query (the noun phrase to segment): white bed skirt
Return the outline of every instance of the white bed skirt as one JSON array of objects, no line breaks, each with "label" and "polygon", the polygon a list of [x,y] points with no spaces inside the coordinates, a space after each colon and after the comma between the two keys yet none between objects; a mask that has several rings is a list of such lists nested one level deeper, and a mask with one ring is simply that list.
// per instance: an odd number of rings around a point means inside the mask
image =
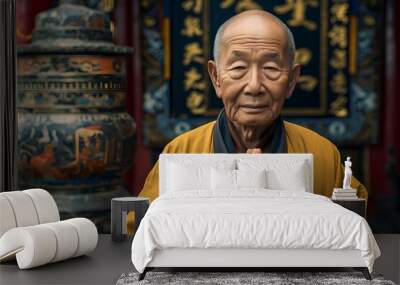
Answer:
[{"label": "white bed skirt", "polygon": [[340,250],[318,249],[222,249],[198,249],[188,248],[184,249],[178,248],[170,248],[172,249],[155,250],[153,258],[147,267],[366,267],[366,262],[362,259],[360,250]]}]

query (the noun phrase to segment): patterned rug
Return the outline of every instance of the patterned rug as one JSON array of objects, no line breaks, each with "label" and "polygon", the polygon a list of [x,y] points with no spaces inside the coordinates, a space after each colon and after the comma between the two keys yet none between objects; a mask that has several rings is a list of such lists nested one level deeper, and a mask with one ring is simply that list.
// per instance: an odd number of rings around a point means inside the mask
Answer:
[{"label": "patterned rug", "polygon": [[128,285],[141,284],[139,285],[151,284],[164,285],[162,284],[181,285],[192,284],[235,285],[255,284],[280,285],[314,284],[335,285],[359,284],[378,285],[396,285],[392,281],[384,280],[382,276],[372,274],[372,281],[366,280],[361,272],[148,272],[144,280],[138,281],[138,273],[123,273],[116,284],[119,285]]}]

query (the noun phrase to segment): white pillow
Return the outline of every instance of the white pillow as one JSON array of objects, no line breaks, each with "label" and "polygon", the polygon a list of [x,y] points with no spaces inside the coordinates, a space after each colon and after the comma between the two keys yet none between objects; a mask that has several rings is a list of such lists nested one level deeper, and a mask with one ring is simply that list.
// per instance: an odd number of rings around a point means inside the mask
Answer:
[{"label": "white pillow", "polygon": [[237,187],[240,188],[267,188],[267,180],[265,168],[261,170],[236,170],[237,180]]},{"label": "white pillow", "polygon": [[193,163],[192,161],[185,159],[187,160],[181,160],[169,161],[167,165],[167,170],[168,176],[166,180],[167,191],[177,191],[211,189],[211,168],[220,169],[231,170],[235,168],[235,161],[209,161],[206,163]]},{"label": "white pillow", "polygon": [[230,190],[234,190],[237,188],[236,185],[236,170],[211,168],[211,187],[213,190],[222,189]]},{"label": "white pillow", "polygon": [[302,191],[306,191],[307,189],[311,189],[310,184],[309,177],[307,176],[308,164],[304,161],[282,160],[270,160],[270,161],[254,159],[255,160],[243,159],[239,159],[238,162],[238,168],[241,170],[245,170],[266,169],[266,175],[267,187],[268,189],[279,190]]},{"label": "white pillow", "polygon": [[[201,159],[197,157],[196,159],[192,159],[190,156],[186,157],[171,157],[164,159],[167,168],[169,168],[170,164],[176,164],[181,165],[187,167],[213,167],[219,169],[236,169],[236,160],[232,159],[210,159],[210,154],[208,154],[201,158]],[[172,153],[171,156],[173,156]]]},{"label": "white pillow", "polygon": [[211,178],[212,184],[211,188],[214,190],[220,189],[231,190],[236,190],[242,188],[266,188],[266,170],[234,170],[218,169],[212,168],[211,173]]},{"label": "white pillow", "polygon": [[304,163],[299,163],[290,168],[284,170],[278,169],[272,169],[267,171],[267,189],[280,190],[297,191],[301,191],[305,192],[307,188],[307,179],[305,170]]},{"label": "white pillow", "polygon": [[167,180],[167,189],[170,191],[181,191],[197,189],[205,189],[210,188],[210,180],[209,178],[211,169],[208,167],[186,166],[174,163],[170,163],[168,171],[169,172],[169,176]]}]

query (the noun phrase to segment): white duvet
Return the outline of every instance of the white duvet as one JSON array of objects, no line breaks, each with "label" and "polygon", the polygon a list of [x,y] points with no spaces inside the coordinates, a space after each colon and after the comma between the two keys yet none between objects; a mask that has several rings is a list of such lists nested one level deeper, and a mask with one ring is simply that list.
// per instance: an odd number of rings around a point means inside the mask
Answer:
[{"label": "white duvet", "polygon": [[305,192],[293,191],[271,191],[263,189],[242,190],[230,192],[218,191],[218,198],[215,193],[192,191],[173,192],[164,194],[154,201],[140,224],[133,241],[132,248],[132,261],[136,269],[141,273],[152,258],[155,249],[175,248],[272,248],[276,249],[285,248],[293,249],[297,248],[306,249],[359,249],[367,267],[371,273],[374,261],[380,255],[380,251],[369,226],[365,219],[354,213],[332,202],[326,197]]}]

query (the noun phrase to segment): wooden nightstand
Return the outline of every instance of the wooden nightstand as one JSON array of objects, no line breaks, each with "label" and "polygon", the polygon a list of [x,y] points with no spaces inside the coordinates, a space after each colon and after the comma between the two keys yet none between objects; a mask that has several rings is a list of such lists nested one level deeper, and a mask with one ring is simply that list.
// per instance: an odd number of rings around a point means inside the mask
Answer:
[{"label": "wooden nightstand", "polygon": [[365,199],[357,198],[359,199],[346,200],[342,200],[332,199],[333,202],[338,204],[345,208],[350,210],[358,214],[364,218],[366,218],[366,201]]}]

